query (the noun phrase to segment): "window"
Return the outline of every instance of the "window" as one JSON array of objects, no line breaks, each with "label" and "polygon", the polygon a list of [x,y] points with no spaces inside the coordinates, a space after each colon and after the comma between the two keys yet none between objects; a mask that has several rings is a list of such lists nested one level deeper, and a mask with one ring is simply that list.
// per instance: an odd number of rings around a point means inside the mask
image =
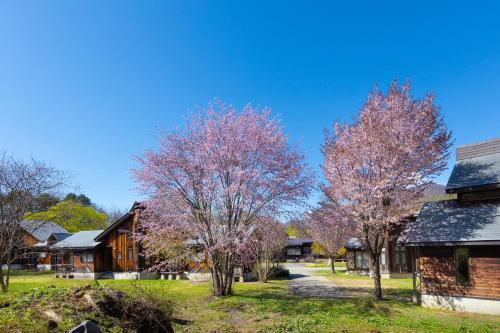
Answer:
[{"label": "window", "polygon": [[406,248],[404,247],[396,246],[395,249],[395,264],[398,265],[406,265]]},{"label": "window", "polygon": [[383,248],[380,256],[380,265],[386,265],[386,253],[385,248]]},{"label": "window", "polygon": [[132,261],[133,259],[133,248],[131,247],[130,246],[127,250],[127,260]]},{"label": "window", "polygon": [[296,255],[301,255],[301,251],[300,248],[287,248],[287,255],[293,256]]},{"label": "window", "polygon": [[457,283],[462,284],[467,284],[469,281],[469,252],[467,248],[456,248],[455,251],[456,276],[457,282]]},{"label": "window", "polygon": [[369,267],[369,257],[367,252],[357,251],[355,253],[355,267],[358,269],[368,269]]},{"label": "window", "polygon": [[93,263],[93,254],[91,253],[83,253],[81,256],[81,261],[84,263]]}]

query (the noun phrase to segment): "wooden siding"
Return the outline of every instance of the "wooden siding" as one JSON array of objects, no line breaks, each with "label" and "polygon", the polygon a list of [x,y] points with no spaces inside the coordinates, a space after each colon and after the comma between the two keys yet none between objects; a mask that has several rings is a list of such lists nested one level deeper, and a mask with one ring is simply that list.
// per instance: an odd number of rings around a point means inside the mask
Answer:
[{"label": "wooden siding", "polygon": [[38,239],[37,239],[32,235],[26,232],[22,232],[24,233],[24,237],[23,242],[24,240],[24,246],[29,247],[30,247],[40,242]]},{"label": "wooden siding", "polygon": [[466,145],[457,147],[456,154],[456,160],[458,161],[486,155],[500,153],[500,138],[496,138],[498,139],[494,139],[473,144]]},{"label": "wooden siding", "polygon": [[[112,250],[112,262],[111,267],[112,271],[117,272],[138,271],[138,260],[137,262],[138,251],[136,242],[132,237],[135,233],[136,224],[137,224],[138,213],[136,213],[131,215],[129,219],[115,228],[114,230],[110,231],[103,241],[105,247],[110,247]],[[131,249],[131,258],[129,258],[129,249]]]},{"label": "wooden siding", "polygon": [[469,266],[469,273],[470,281],[466,284],[458,284],[456,277],[455,258],[452,251],[447,252],[437,248],[435,250],[436,254],[432,255],[432,248],[427,248],[424,252],[419,261],[419,265],[422,282],[422,292],[426,294],[438,295],[461,296],[468,296],[486,298],[500,299],[500,246],[485,246],[483,247],[470,247]]}]

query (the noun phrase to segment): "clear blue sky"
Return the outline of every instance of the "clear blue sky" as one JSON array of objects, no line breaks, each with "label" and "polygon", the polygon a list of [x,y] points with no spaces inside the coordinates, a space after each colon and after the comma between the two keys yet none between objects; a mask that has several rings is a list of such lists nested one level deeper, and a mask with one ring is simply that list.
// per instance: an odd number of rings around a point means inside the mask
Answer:
[{"label": "clear blue sky", "polygon": [[[269,106],[280,115],[292,140],[300,142],[310,164],[317,169],[322,160],[320,152],[324,129],[337,119],[347,120],[357,112],[375,83],[385,88],[392,79],[411,79],[416,97],[428,92],[435,93],[458,145],[500,136],[500,6],[494,2],[458,3],[439,4],[435,1],[410,5],[400,1],[383,5],[367,2],[308,2],[206,1],[168,3],[164,1],[2,1],[0,5],[0,149],[19,157],[35,157],[73,174],[75,184],[96,203],[109,207],[128,208],[137,197],[130,174],[133,163],[131,156],[157,144],[158,129],[170,129],[180,124],[187,110],[218,97],[239,107],[249,102]],[[449,171],[439,179],[446,182]]]}]

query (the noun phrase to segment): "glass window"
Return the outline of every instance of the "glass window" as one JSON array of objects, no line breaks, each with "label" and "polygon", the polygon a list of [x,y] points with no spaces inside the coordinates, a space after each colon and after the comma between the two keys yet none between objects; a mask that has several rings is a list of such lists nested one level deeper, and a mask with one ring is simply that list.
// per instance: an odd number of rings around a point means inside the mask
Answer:
[{"label": "glass window", "polygon": [[386,255],[385,247],[384,249],[383,247],[380,257],[380,265],[386,265],[386,259],[385,261]]},{"label": "glass window", "polygon": [[463,284],[467,284],[469,281],[469,253],[467,248],[456,248],[455,251],[456,274],[457,283]]},{"label": "glass window", "polygon": [[287,255],[292,255],[290,256],[297,255],[301,255],[301,251],[300,248],[288,248],[287,251]]},{"label": "glass window", "polygon": [[127,260],[132,261],[133,259],[133,248],[129,247],[127,251]]},{"label": "glass window", "polygon": [[368,269],[369,267],[369,260],[368,253],[360,251],[356,251],[355,254],[355,267],[358,269]]},{"label": "glass window", "polygon": [[396,246],[395,249],[395,264],[400,265],[406,265],[406,248],[404,247]]},{"label": "glass window", "polygon": [[83,263],[92,263],[93,261],[93,254],[91,253],[84,253],[81,255],[81,259]]}]

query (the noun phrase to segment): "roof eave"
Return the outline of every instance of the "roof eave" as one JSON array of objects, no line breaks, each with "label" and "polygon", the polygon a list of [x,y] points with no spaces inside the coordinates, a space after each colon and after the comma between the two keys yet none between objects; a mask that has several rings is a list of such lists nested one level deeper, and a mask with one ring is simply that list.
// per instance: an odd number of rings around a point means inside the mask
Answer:
[{"label": "roof eave", "polygon": [[63,250],[84,250],[95,249],[99,244],[98,244],[94,246],[88,246],[82,247],[84,246],[74,247],[60,247],[54,248],[52,247],[48,248],[52,251]]},{"label": "roof eave", "polygon": [[500,183],[494,183],[492,184],[487,184],[475,186],[461,187],[446,187],[445,189],[446,193],[450,194],[468,192],[480,191],[496,189],[500,188]]},{"label": "roof eave", "polygon": [[133,213],[129,212],[123,216],[112,224],[101,233],[93,239],[96,241],[102,241],[103,238],[113,230],[120,225],[126,221]]},{"label": "roof eave", "polygon": [[402,241],[396,243],[409,247],[413,247],[436,246],[463,246],[467,245],[469,246],[492,245],[500,245],[500,240],[481,240],[479,241],[453,241],[441,242],[437,241],[419,242],[408,242]]}]

